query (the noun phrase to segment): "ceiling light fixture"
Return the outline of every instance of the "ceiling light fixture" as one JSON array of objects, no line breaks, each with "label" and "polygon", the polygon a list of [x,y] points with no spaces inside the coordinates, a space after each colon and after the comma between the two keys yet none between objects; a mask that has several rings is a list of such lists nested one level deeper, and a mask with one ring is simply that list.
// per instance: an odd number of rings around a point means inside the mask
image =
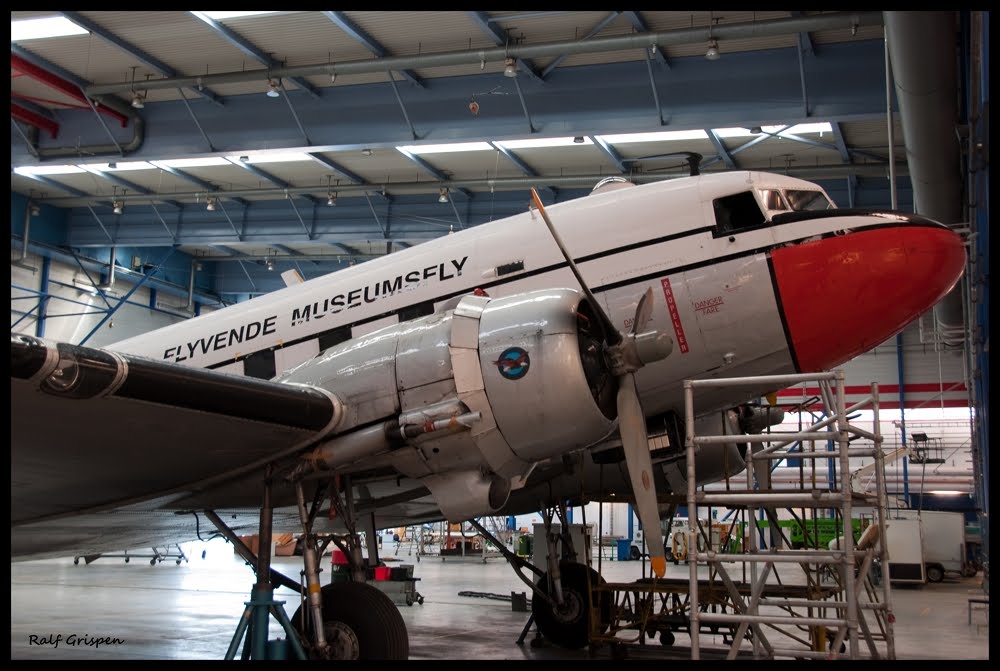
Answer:
[{"label": "ceiling light fixture", "polygon": [[280,86],[277,80],[271,79],[269,82],[269,86],[266,95],[269,97],[275,98],[280,97]]},{"label": "ceiling light fixture", "polygon": [[330,206],[335,206],[336,204],[337,199],[337,195],[334,193],[330,193],[328,196],[327,205]]},{"label": "ceiling light fixture", "polygon": [[138,109],[142,109],[144,106],[144,98],[145,96],[136,92],[134,87],[136,66],[132,66],[131,71],[131,82],[132,94],[131,107]]},{"label": "ceiling light fixture", "polygon": [[720,53],[718,48],[718,44],[716,40],[713,39],[709,41],[709,45],[708,49],[705,54],[705,59],[712,61],[718,60],[720,57]]},{"label": "ceiling light fixture", "polygon": [[207,211],[216,211],[216,199],[213,197],[208,197],[206,203],[206,207]]},{"label": "ceiling light fixture", "polygon": [[574,143],[581,144],[585,142],[585,140],[583,136],[576,136],[572,139]]},{"label": "ceiling light fixture", "polygon": [[120,200],[114,200],[113,203],[113,213],[118,215],[123,214],[124,202]]},{"label": "ceiling light fixture", "polygon": [[505,77],[513,78],[517,76],[517,62],[515,58],[505,58],[505,67],[503,73]]},{"label": "ceiling light fixture", "polygon": [[712,32],[712,28],[717,22],[719,20],[712,16],[712,12],[710,12],[710,21],[708,33],[708,48],[705,54],[705,59],[712,61],[718,60],[720,58],[720,54],[717,41],[713,37]]},{"label": "ceiling light fixture", "polygon": [[441,203],[449,203],[449,190],[445,187],[441,187],[439,191],[439,195],[438,202]]}]

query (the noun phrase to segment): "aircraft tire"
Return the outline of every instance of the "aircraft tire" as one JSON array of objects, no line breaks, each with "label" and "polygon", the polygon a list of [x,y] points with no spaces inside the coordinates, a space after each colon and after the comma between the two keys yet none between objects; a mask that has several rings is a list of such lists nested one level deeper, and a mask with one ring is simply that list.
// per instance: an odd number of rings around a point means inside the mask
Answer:
[{"label": "aircraft tire", "polygon": [[[365,583],[344,582],[328,584],[322,588],[322,611],[327,638],[344,637],[350,641],[338,648],[342,651],[349,650],[348,657],[363,660],[408,660],[408,636],[405,623],[398,609],[390,597],[377,588]],[[292,617],[291,622],[297,630],[301,625],[301,606]],[[307,642],[311,640],[311,634],[299,631]]]},{"label": "aircraft tire", "polygon": [[[532,600],[532,612],[537,629],[543,636],[554,644],[567,649],[580,649],[589,644],[589,600],[587,596],[587,576],[589,570],[591,585],[604,584],[604,579],[594,570],[580,563],[562,562],[560,566],[561,584],[566,607],[557,612],[543,597],[534,592]],[[601,619],[601,632],[605,631],[610,623],[612,606],[610,593],[600,591],[598,607]],[[546,589],[547,575],[541,578],[538,583],[540,589]]]},{"label": "aircraft tire", "polygon": [[928,564],[926,567],[926,574],[928,582],[937,583],[942,581],[944,577],[944,570],[940,565],[934,564]]}]

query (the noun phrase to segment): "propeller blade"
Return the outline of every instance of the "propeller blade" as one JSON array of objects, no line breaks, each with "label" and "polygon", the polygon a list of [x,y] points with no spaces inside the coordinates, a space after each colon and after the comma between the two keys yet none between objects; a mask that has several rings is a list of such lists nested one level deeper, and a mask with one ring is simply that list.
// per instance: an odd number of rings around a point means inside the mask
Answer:
[{"label": "propeller blade", "polygon": [[653,572],[659,577],[664,577],[666,570],[666,561],[651,462],[644,416],[640,404],[633,373],[626,373],[620,378],[617,399],[620,431],[626,463],[634,495],[636,511],[641,522]]},{"label": "propeller blade", "polygon": [[536,208],[540,213],[552,236],[592,306],[599,316],[605,329],[607,342],[610,346],[618,345],[623,339],[622,335],[612,322],[583,279],[574,261],[568,253],[564,244],[554,227],[536,191],[532,186],[531,190],[532,198]]},{"label": "propeller blade", "polygon": [[648,287],[641,297],[638,303],[630,332],[632,334],[641,333],[652,316],[653,303],[652,296],[652,288]]}]

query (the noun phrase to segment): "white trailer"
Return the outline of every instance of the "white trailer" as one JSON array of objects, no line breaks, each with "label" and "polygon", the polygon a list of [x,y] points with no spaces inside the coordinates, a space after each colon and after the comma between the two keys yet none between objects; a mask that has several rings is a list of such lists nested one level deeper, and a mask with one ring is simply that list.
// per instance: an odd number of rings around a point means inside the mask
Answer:
[{"label": "white trailer", "polygon": [[958,573],[964,575],[975,575],[975,570],[967,561],[965,538],[965,521],[963,513],[937,511],[901,510],[898,515],[907,519],[920,521],[923,546],[923,559],[926,569],[927,581],[932,582],[941,582],[946,572]]},{"label": "white trailer", "polygon": [[922,536],[922,525],[920,519],[907,519],[900,517],[894,517],[886,520],[886,536],[885,541],[888,554],[888,569],[887,573],[892,583],[908,583],[925,584],[927,580],[924,558]]}]

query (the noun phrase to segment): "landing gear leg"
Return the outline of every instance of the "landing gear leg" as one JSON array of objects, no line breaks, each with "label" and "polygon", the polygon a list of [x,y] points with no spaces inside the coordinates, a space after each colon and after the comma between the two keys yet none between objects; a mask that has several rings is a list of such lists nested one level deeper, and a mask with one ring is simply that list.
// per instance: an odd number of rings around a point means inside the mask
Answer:
[{"label": "landing gear leg", "polygon": [[[532,602],[532,615],[540,633],[550,641],[564,648],[578,649],[587,645],[590,640],[592,629],[605,629],[611,618],[611,601],[609,592],[593,590],[595,586],[604,582],[600,575],[586,563],[579,563],[567,522],[564,508],[560,505],[554,509],[542,512],[548,546],[547,574],[540,579],[534,592]],[[552,514],[558,514],[561,524],[560,532],[552,532]]]},{"label": "landing gear leg", "polygon": [[310,650],[310,657],[322,659],[404,660],[408,658],[408,636],[404,620],[392,600],[381,590],[367,583],[367,573],[355,524],[350,480],[345,478],[343,489],[335,479],[330,495],[331,507],[346,526],[348,533],[343,540],[334,537],[333,541],[349,559],[351,580],[344,582],[331,582],[319,590],[318,568],[312,526],[321,496],[317,495],[311,511],[306,513],[301,486],[296,485],[300,516],[306,531],[303,553],[309,598],[295,613],[292,619]]}]

